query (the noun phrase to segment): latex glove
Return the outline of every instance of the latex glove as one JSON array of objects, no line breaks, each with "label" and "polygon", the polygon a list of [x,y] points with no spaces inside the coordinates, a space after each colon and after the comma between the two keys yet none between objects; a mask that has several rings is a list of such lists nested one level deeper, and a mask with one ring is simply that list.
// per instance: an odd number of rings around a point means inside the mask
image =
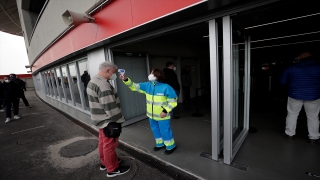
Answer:
[{"label": "latex glove", "polygon": [[127,78],[125,74],[123,75],[120,74],[119,78],[122,80],[127,80]]},{"label": "latex glove", "polygon": [[163,118],[167,116],[167,113],[161,112],[160,117]]}]

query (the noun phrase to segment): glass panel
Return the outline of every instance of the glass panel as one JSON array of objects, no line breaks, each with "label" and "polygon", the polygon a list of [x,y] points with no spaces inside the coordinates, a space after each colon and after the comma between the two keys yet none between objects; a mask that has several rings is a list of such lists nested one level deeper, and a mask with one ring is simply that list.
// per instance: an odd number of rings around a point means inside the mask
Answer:
[{"label": "glass panel", "polygon": [[65,87],[65,91],[67,98],[68,101],[71,102],[72,102],[70,91],[69,84],[68,74],[67,73],[66,66],[62,66],[61,68],[62,72],[64,87]]},{"label": "glass panel", "polygon": [[49,71],[47,71],[47,75],[49,76],[47,76],[49,84],[50,92],[51,96],[53,97],[54,96],[53,87],[53,83],[51,77],[51,72]]},{"label": "glass panel", "polygon": [[244,32],[237,27],[233,22],[232,27],[232,44],[233,78],[233,97],[234,101],[233,108],[233,120],[232,125],[233,139],[232,137],[233,142],[237,141],[237,137],[240,135],[244,128],[244,123],[245,101],[244,97],[245,87],[245,49],[245,37],[246,39]]},{"label": "glass panel", "polygon": [[48,93],[51,97],[53,93],[52,94],[51,82],[49,77],[50,75],[48,71],[44,73],[47,75],[45,76],[46,78],[48,90]]},{"label": "glass panel", "polygon": [[52,82],[53,91],[55,95],[56,98],[58,96],[59,98],[59,95],[57,91],[57,86],[55,78],[55,74],[54,70],[51,70],[50,77],[52,78],[50,79]]},{"label": "glass panel", "polygon": [[64,98],[65,98],[63,90],[63,85],[65,84],[61,82],[63,82],[63,77],[61,75],[59,67],[58,69],[57,67],[56,72],[58,80],[58,88],[60,92],[61,97]]},{"label": "glass panel", "polygon": [[49,95],[49,89],[48,85],[49,87],[47,80],[47,76],[45,72],[43,72],[42,75],[43,81],[44,79],[45,90],[45,94]]},{"label": "glass panel", "polygon": [[88,97],[86,91],[87,85],[90,80],[91,80],[90,71],[89,73],[88,63],[87,59],[83,60],[82,60],[78,62],[79,68],[79,72],[81,75],[81,82],[80,84],[82,91],[80,92],[84,94],[85,104],[85,109],[88,110],[89,110],[89,104]]},{"label": "glass panel", "polygon": [[77,76],[75,63],[71,63],[73,64],[69,64],[70,77],[72,80],[70,81],[69,86],[72,86],[72,89],[73,91],[76,104],[76,106],[81,107],[82,107],[81,103],[80,94],[79,94],[80,92],[78,88],[77,81],[78,83],[78,79]]}]

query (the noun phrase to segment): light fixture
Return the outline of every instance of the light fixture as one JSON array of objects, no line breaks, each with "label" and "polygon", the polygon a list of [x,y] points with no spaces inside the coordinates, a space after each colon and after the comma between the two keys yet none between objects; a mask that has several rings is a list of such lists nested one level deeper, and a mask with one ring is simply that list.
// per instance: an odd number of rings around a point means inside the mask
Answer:
[{"label": "light fixture", "polygon": [[94,18],[89,15],[85,13],[81,13],[75,12],[68,10],[66,10],[62,15],[63,21],[64,19],[65,24],[69,26],[74,25],[85,23],[93,23],[95,20],[95,18]]}]

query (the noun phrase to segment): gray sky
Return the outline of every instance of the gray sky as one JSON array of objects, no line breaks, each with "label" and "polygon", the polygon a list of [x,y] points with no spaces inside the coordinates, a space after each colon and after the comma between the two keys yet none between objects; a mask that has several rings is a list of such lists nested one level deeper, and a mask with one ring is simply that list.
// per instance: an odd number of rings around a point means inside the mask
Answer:
[{"label": "gray sky", "polygon": [[29,63],[25,45],[23,37],[9,34],[0,31],[0,75],[4,75],[12,73],[19,74],[27,74],[27,72],[31,69],[27,68],[26,70],[25,65],[29,65]]}]

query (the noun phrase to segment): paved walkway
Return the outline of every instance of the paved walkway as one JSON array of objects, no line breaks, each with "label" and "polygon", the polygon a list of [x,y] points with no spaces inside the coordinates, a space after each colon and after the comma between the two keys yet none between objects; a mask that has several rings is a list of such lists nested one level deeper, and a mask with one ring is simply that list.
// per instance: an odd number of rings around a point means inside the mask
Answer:
[{"label": "paved walkway", "polygon": [[[99,160],[97,146],[97,137],[71,121],[39,100],[36,96],[33,91],[27,91],[26,96],[32,108],[25,108],[21,100],[19,114],[22,118],[5,124],[5,112],[0,112],[0,149],[0,179],[13,180],[32,180],[42,179],[67,180],[106,179],[106,171],[99,171]],[[127,174],[109,179],[140,180],[146,179],[159,180],[172,179],[158,170],[150,167],[124,152],[118,149],[117,152],[120,158],[123,160],[122,165],[129,165],[133,168]],[[78,143],[76,145],[71,143]]]}]

